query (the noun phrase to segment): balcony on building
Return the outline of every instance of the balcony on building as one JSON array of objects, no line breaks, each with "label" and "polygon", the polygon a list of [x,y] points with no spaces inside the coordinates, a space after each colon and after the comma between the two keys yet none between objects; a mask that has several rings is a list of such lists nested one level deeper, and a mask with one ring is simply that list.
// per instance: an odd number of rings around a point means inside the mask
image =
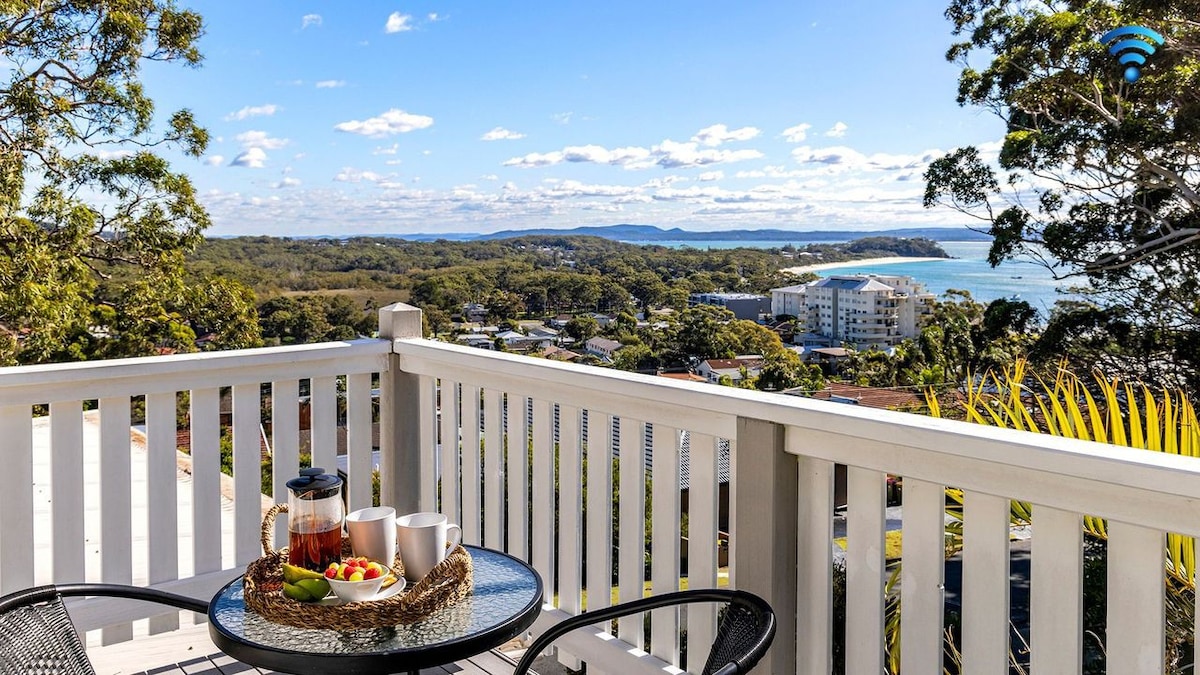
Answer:
[{"label": "balcony on building", "polygon": [[[439,510],[461,525],[465,542],[503,550],[532,563],[548,589],[536,633],[566,615],[655,592],[728,585],[758,593],[773,605],[780,627],[761,673],[831,673],[835,636],[844,632],[846,673],[882,673],[885,650],[885,589],[893,561],[885,560],[889,486],[903,481],[900,658],[903,673],[942,673],[945,631],[954,622],[965,673],[1007,675],[1014,629],[1031,648],[1025,658],[1036,673],[1080,673],[1084,642],[1081,522],[1085,515],[1108,519],[1106,666],[1111,674],[1163,673],[1165,532],[1200,535],[1200,466],[1188,458],[845,404],[635,374],[481,350],[422,338],[420,311],[395,304],[380,310],[380,338],[347,342],[0,369],[0,457],[7,479],[0,496],[0,594],[49,582],[101,581],[142,584],[207,598],[260,554],[259,530],[264,510],[286,493],[282,484],[299,470],[302,438],[307,438],[314,466],[338,467],[338,437],[344,437],[348,505],[355,509],[372,503],[372,472],[378,462],[381,501],[402,511]],[[671,610],[590,629],[561,639],[557,659],[592,673],[700,672],[697,655],[681,661],[682,631],[691,645],[712,643],[717,611],[696,606],[682,616]],[[91,645],[126,640],[136,633],[174,630],[180,615],[146,617],[133,607],[86,599],[76,616]],[[964,490],[966,509],[961,585],[948,584],[945,554],[946,487]],[[1027,545],[1011,540],[1010,499],[1031,502],[1036,516]],[[1010,561],[1019,548],[1030,562],[1027,592],[1013,594]],[[835,625],[833,580],[845,571],[844,626]],[[232,477],[220,471],[222,439],[232,447]],[[265,458],[274,475],[264,488],[258,468]],[[189,432],[188,454],[177,449],[180,425]],[[300,389],[309,408],[301,429]],[[286,542],[284,525],[274,534],[276,546]]]}]

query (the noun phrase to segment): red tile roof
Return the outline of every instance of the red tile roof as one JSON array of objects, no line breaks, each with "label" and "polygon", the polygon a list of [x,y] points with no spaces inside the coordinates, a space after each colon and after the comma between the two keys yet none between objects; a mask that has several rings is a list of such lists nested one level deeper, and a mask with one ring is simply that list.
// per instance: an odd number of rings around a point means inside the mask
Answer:
[{"label": "red tile roof", "polygon": [[811,396],[818,399],[829,400],[835,397],[853,399],[857,401],[858,405],[884,409],[909,408],[923,407],[926,403],[923,395],[910,389],[891,389],[867,387],[852,384],[836,382],[829,382],[824,390],[815,393]]}]

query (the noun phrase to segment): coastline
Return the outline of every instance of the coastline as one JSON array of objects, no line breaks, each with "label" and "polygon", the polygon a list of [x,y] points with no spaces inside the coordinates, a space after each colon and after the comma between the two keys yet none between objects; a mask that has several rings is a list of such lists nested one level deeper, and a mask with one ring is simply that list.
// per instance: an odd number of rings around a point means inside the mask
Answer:
[{"label": "coastline", "polygon": [[914,257],[892,256],[890,257],[869,258],[837,262],[821,263],[785,268],[780,271],[796,274],[808,272],[817,272],[848,267],[856,267],[866,265],[883,265],[913,262],[932,262],[952,259],[953,258],[930,257]]}]

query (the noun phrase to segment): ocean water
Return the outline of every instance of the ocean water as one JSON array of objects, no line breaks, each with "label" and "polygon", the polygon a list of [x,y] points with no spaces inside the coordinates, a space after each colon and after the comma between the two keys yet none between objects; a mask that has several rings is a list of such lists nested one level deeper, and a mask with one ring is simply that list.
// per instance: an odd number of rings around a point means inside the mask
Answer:
[{"label": "ocean water", "polygon": [[986,258],[990,242],[938,242],[953,259],[924,262],[908,262],[879,265],[864,264],[819,271],[820,276],[839,274],[897,274],[909,276],[924,284],[927,290],[940,295],[949,289],[968,290],[976,300],[987,302],[1001,298],[1013,298],[1027,301],[1046,319],[1056,300],[1074,297],[1057,289],[1069,285],[1054,279],[1050,271],[1033,262],[1006,262],[993,269],[987,262]]},{"label": "ocean water", "polygon": [[[822,276],[841,274],[897,274],[909,276],[924,284],[927,290],[939,295],[950,289],[968,290],[976,300],[987,302],[1001,298],[1016,298],[1030,303],[1045,319],[1056,300],[1073,297],[1057,290],[1068,285],[1054,279],[1049,271],[1034,262],[1007,262],[996,268],[989,267],[986,258],[991,242],[938,242],[953,259],[924,262],[907,262],[891,264],[872,264],[852,265],[816,272]],[[801,248],[809,242],[799,239],[795,242],[775,241],[691,241],[625,242],[635,244],[655,244],[678,248],[688,246],[699,249],[723,249],[740,247],[763,248],[778,248],[788,243]]]}]

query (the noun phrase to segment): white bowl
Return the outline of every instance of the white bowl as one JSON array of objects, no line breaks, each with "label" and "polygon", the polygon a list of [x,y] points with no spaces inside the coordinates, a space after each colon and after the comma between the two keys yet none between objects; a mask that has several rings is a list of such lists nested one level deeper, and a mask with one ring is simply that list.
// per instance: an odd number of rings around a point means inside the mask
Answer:
[{"label": "white bowl", "polygon": [[344,602],[358,602],[373,599],[379,592],[386,577],[386,574],[373,579],[357,581],[351,581],[332,579],[328,579],[334,593]]}]

